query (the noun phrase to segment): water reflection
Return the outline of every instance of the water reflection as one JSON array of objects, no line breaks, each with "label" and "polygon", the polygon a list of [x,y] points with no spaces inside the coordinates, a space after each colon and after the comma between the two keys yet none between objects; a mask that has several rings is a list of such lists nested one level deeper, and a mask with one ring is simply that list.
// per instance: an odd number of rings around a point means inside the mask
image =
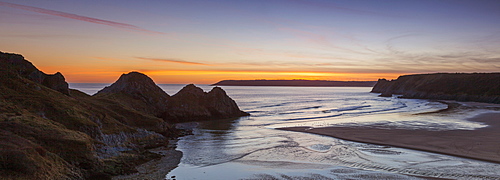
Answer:
[{"label": "water reflection", "polygon": [[198,127],[202,129],[209,130],[213,130],[217,132],[224,133],[226,133],[235,128],[234,127],[236,124],[237,126],[238,120],[241,118],[232,118],[228,119],[225,119],[208,121],[200,122],[199,123]]},{"label": "water reflection", "polygon": [[193,127],[193,135],[180,138],[178,149],[184,153],[180,166],[168,174],[179,179],[285,179],[289,177],[307,179],[321,178],[326,179],[378,179],[419,179],[414,176],[452,178],[450,179],[463,178],[474,179],[484,174],[492,178],[500,178],[500,165],[424,152],[344,141],[333,138],[309,134],[276,130],[275,127],[306,125],[311,126],[362,124],[393,126],[401,128],[414,128],[457,129],[476,128],[482,124],[466,121],[466,117],[473,116],[474,112],[465,111],[461,114],[448,114],[444,115],[430,114],[413,115],[417,113],[434,111],[444,108],[443,104],[421,100],[389,98],[380,98],[375,94],[370,94],[367,88],[298,88],[241,87],[224,87],[229,95],[237,102],[242,110],[252,112],[252,116],[235,119],[230,119],[193,123],[182,126]]}]

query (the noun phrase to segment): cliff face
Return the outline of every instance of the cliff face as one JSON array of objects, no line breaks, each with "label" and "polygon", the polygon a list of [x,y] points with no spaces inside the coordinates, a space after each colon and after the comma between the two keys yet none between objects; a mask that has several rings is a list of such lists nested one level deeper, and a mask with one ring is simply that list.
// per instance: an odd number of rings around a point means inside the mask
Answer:
[{"label": "cliff face", "polygon": [[23,77],[38,83],[55,90],[67,95],[69,95],[69,90],[68,85],[64,77],[61,73],[57,72],[57,73],[53,75],[49,75],[44,73],[39,70],[30,62],[24,59],[23,55],[7,53],[0,52],[0,62],[4,67],[5,70],[10,71]]},{"label": "cliff face", "polygon": [[[188,104],[205,108],[208,113],[206,117],[231,117],[240,116],[244,113],[234,114],[233,108],[237,108],[236,104],[220,90],[216,90],[215,95],[208,95],[202,91],[202,99],[207,99],[193,104],[188,90],[178,97],[171,97],[159,88],[150,78],[143,74],[135,72],[122,75],[116,83],[102,90],[96,96],[90,96],[77,90],[69,89],[61,73],[48,75],[40,71],[20,55],[0,53],[0,179],[110,179],[111,176],[135,171],[135,164],[147,161],[160,155],[148,153],[147,149],[167,145],[168,139],[177,137],[179,133],[171,124],[174,120],[160,117],[176,106],[170,103],[170,99],[181,104]],[[185,108],[182,115],[176,115],[175,121],[184,121],[194,116],[198,116],[199,112],[189,108]],[[223,114],[212,113],[218,111]]]},{"label": "cliff face", "polygon": [[176,130],[163,120],[154,116],[136,111],[112,101],[102,101],[78,91],[67,89],[67,84],[61,74],[47,75],[39,70],[19,55],[7,54],[2,53],[0,59],[0,179],[90,179],[94,178],[109,179],[112,175],[135,171],[134,163],[152,158],[144,149],[151,147],[165,145],[169,137],[175,137]]},{"label": "cliff face", "polygon": [[383,95],[394,94],[401,94],[403,98],[434,99],[468,101],[472,101],[494,103],[500,103],[500,73],[474,73],[470,74],[462,73],[453,74],[449,73],[439,73],[435,74],[429,74],[407,75],[398,77],[398,79],[390,81],[383,79],[379,79],[376,85],[373,87],[372,92],[377,93],[382,93]]}]

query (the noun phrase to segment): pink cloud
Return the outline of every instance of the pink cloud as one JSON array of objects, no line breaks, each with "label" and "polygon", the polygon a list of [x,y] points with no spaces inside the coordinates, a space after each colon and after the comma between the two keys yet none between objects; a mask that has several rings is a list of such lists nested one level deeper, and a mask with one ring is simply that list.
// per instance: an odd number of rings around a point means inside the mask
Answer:
[{"label": "pink cloud", "polygon": [[117,22],[99,19],[74,14],[51,10],[35,7],[4,2],[0,2],[0,6],[2,6],[29,11],[56,16],[77,20],[84,21],[92,23],[100,24],[128,30],[130,30],[138,32],[142,32],[150,34],[166,34],[162,32],[161,32],[144,29],[142,28],[137,26],[124,23]]}]

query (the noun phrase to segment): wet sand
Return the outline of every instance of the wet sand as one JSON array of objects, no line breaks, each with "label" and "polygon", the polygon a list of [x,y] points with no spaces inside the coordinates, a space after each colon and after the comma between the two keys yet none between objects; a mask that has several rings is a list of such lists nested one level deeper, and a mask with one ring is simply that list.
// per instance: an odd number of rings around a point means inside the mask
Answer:
[{"label": "wet sand", "polygon": [[389,146],[405,148],[425,151],[449,155],[474,159],[491,162],[500,163],[500,113],[484,113],[467,120],[472,121],[481,122],[488,125],[487,127],[473,130],[459,130],[437,131],[421,130],[399,129],[392,129],[382,126],[363,126],[341,127],[323,127],[319,128],[303,127],[298,127],[278,128],[284,130],[310,133],[329,136],[345,140]]}]

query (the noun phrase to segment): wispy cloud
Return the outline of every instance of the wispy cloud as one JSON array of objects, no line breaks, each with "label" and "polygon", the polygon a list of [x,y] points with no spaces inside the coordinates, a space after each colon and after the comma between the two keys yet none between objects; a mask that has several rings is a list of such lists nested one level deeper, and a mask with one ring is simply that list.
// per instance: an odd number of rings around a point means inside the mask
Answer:
[{"label": "wispy cloud", "polygon": [[4,2],[0,2],[0,6],[2,6],[29,11],[45,14],[61,17],[88,22],[92,23],[105,25],[114,27],[133,31],[137,32],[141,32],[151,34],[164,34],[166,33],[156,31],[148,30],[134,25],[123,23],[111,21],[83,16],[64,12],[46,9],[36,7],[17,4]]},{"label": "wispy cloud", "polygon": [[205,65],[207,66],[211,64],[208,64],[196,62],[187,61],[175,59],[171,59],[155,58],[151,58],[139,57],[135,57],[135,58],[143,60],[147,60],[154,61],[162,62],[175,63],[191,65]]},{"label": "wispy cloud", "polygon": [[408,53],[401,50],[396,49],[393,44],[393,41],[402,39],[410,37],[420,36],[420,34],[412,33],[410,34],[406,34],[393,37],[392,37],[385,41],[387,51],[392,54],[395,55],[399,55],[403,56],[404,55],[408,55]]},{"label": "wispy cloud", "polygon": [[283,27],[278,29],[284,32],[290,33],[296,37],[300,39],[303,39],[311,43],[313,43],[321,46],[328,50],[330,49],[334,49],[342,51],[351,53],[364,54],[373,53],[371,52],[365,52],[352,49],[340,46],[334,45],[330,39],[324,34],[320,34],[302,30],[298,29],[290,28]]}]

